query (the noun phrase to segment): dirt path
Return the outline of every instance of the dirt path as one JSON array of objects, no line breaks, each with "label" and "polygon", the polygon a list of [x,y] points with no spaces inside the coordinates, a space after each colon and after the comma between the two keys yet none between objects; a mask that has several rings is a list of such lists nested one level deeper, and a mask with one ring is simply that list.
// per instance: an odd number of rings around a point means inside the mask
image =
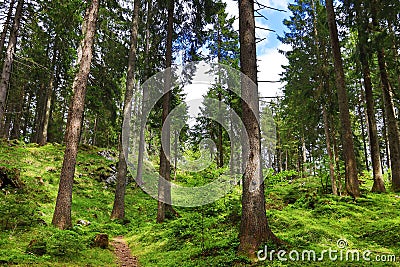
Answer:
[{"label": "dirt path", "polygon": [[131,251],[123,238],[123,236],[117,236],[111,241],[111,245],[115,248],[114,252],[119,260],[120,266],[131,267],[135,267],[139,266],[138,262],[136,257],[132,256]]}]

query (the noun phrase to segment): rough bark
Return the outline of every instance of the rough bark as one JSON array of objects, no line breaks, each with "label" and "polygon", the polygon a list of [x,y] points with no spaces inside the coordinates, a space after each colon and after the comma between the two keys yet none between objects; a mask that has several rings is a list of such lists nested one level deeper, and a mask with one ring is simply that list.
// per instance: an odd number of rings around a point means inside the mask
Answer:
[{"label": "rough bark", "polygon": [[379,138],[377,128],[374,106],[373,91],[369,62],[369,54],[366,47],[367,40],[368,40],[366,32],[366,24],[361,21],[362,18],[360,13],[361,9],[359,9],[359,13],[357,15],[359,19],[359,23],[360,27],[358,30],[358,45],[360,53],[359,56],[361,64],[364,83],[365,98],[366,106],[368,131],[372,165],[374,183],[372,188],[372,192],[384,192],[386,191],[383,179],[381,164],[379,142]]},{"label": "rough bark", "polygon": [[12,14],[15,1],[16,0],[11,0],[10,3],[6,19],[4,23],[3,31],[2,32],[0,38],[0,55],[2,54],[4,47],[6,36],[7,32],[9,28],[9,26],[11,19]]},{"label": "rough bark", "polygon": [[[136,181],[138,185],[142,185],[143,164],[143,160],[145,140],[145,119],[141,115],[139,143],[138,160],[138,164],[136,177]],[[147,6],[146,27],[146,31],[145,36],[146,40],[145,49],[145,54],[144,58],[145,60],[146,76],[145,81],[150,77],[150,66],[149,62],[150,54],[149,55],[150,47],[150,27],[152,19],[151,20],[152,12],[152,0],[148,0]],[[143,86],[142,97],[142,114],[145,112],[147,100],[148,100],[148,93]]]},{"label": "rough bark", "polygon": [[140,0],[134,0],[134,7],[132,24],[131,35],[131,45],[129,55],[127,75],[127,80],[124,103],[123,114],[123,121],[122,134],[120,138],[119,153],[119,159],[117,181],[113,209],[111,215],[111,219],[123,219],[125,215],[125,196],[127,181],[127,165],[126,161],[128,152],[130,125],[132,106],[132,100],[134,92],[135,82],[135,77],[136,59],[138,28],[139,14]]},{"label": "rough bark", "polygon": [[324,129],[325,134],[327,151],[329,159],[329,171],[331,183],[331,187],[333,195],[338,195],[338,191],[336,183],[335,171],[335,167],[334,162],[335,161],[332,149],[330,137],[330,131],[328,115],[325,107],[323,107],[323,111]]},{"label": "rough bark", "polygon": [[[240,238],[239,253],[252,257],[254,257],[256,251],[261,244],[266,241],[278,242],[278,240],[269,228],[266,215],[264,189],[264,185],[261,172],[261,141],[260,126],[258,122],[258,112],[259,108],[257,87],[247,82],[242,82],[242,114],[246,114],[242,118],[246,130],[248,135],[250,147],[243,177],[242,208],[242,213],[239,237]],[[257,85],[257,69],[254,12],[254,0],[241,0],[239,3],[239,21],[240,43],[240,53],[241,71],[251,79]]]},{"label": "rough bark", "polygon": [[[221,123],[218,123],[218,165],[216,165],[220,168],[222,168],[224,165],[224,158],[223,139],[223,129]],[[218,104],[218,108],[219,120],[222,121],[223,117],[222,119],[221,113],[222,107],[221,109],[222,95],[220,91],[218,93],[218,99],[219,103]],[[217,89],[220,90],[222,89]]]},{"label": "rough bark", "polygon": [[171,203],[171,195],[169,182],[170,180],[170,162],[168,159],[170,155],[170,127],[169,123],[165,123],[169,113],[171,97],[170,89],[171,83],[171,79],[172,53],[173,29],[174,4],[174,0],[169,0],[168,5],[167,37],[166,46],[166,66],[164,86],[164,93],[162,107],[162,136],[163,144],[160,150],[160,168],[159,172],[160,176],[168,182],[164,182],[160,179],[158,187],[158,195],[159,199],[158,203],[157,222],[161,223],[165,220],[166,210],[173,208],[167,203]]},{"label": "rough bark", "polygon": [[73,96],[69,111],[65,138],[66,146],[60,179],[58,194],[52,222],[53,225],[61,229],[66,229],[72,227],[71,216],[72,192],[77,154],[81,128],[81,124],[84,110],[84,106],[87,83],[90,70],[90,66],[92,58],[92,51],[96,28],[99,6],[99,0],[92,0],[91,4],[88,8],[89,14],[87,17],[87,29],[83,40],[82,59],[79,66],[79,69],[75,77],[73,84]]},{"label": "rough bark", "polygon": [[54,43],[52,58],[51,67],[52,65],[52,72],[49,83],[45,91],[43,111],[40,130],[38,134],[38,138],[37,143],[42,146],[46,144],[47,143],[48,131],[48,127],[50,119],[50,114],[52,99],[53,91],[54,87],[55,75],[57,75],[56,68],[57,57],[58,51],[57,42]]},{"label": "rough bark", "polygon": [[4,137],[5,122],[6,102],[7,94],[9,86],[11,74],[12,67],[14,59],[14,55],[16,47],[21,18],[23,12],[24,0],[18,0],[16,12],[14,18],[13,27],[10,33],[10,35],[7,49],[2,71],[0,83],[0,134]]},{"label": "rough bark", "polygon": [[354,198],[356,198],[360,196],[358,177],[354,147],[351,125],[349,110],[348,96],[346,90],[345,79],[342,60],[340,49],[337,26],[336,24],[335,15],[333,4],[333,0],[326,0],[326,7],[330,37],[334,62],[335,76],[339,108],[339,114],[341,125],[343,149],[343,154],[345,163],[346,179],[346,192]]},{"label": "rough bark", "polygon": [[[388,74],[387,69],[387,65],[385,55],[385,50],[380,41],[377,44],[377,53],[379,69],[382,86],[384,105],[387,127],[387,132],[389,144],[390,156],[390,162],[392,178],[392,188],[395,192],[400,191],[400,136],[398,122],[395,115],[393,100],[393,89],[390,83]],[[372,2],[372,22],[376,31],[380,31],[380,27],[377,18],[377,10],[380,1],[376,0]]]}]

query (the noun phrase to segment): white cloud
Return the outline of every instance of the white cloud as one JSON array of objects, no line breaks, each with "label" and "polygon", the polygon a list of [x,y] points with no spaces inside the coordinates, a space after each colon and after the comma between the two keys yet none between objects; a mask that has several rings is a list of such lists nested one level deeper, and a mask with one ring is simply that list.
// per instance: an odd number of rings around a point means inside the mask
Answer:
[{"label": "white cloud", "polygon": [[[280,74],[284,71],[281,65],[287,65],[288,61],[284,55],[278,52],[278,49],[286,51],[290,50],[290,47],[287,45],[281,44],[276,48],[266,49],[264,54],[258,56],[258,81],[280,81]],[[280,89],[285,85],[281,83],[259,83],[259,92],[261,97],[271,97],[279,95],[283,95],[282,94]]]},{"label": "white cloud", "polygon": [[[282,44],[277,45],[277,47],[269,48],[267,46],[270,38],[275,38],[271,32],[263,30],[257,29],[256,34],[257,38],[268,38],[259,44],[258,55],[257,54],[258,62],[258,80],[265,80],[276,81],[280,80],[280,75],[283,71],[282,65],[288,64],[286,57],[278,52],[278,49],[286,51],[290,50],[289,46]],[[259,83],[259,92],[262,97],[270,97],[282,94],[280,89],[285,85],[278,83]],[[258,0],[259,3],[274,8],[287,10],[288,3],[292,1],[289,0]],[[238,18],[239,15],[238,2],[231,0],[223,0],[227,5],[226,9],[227,13]],[[256,18],[256,25],[265,28],[271,28],[268,23],[268,21],[262,18]],[[278,12],[270,9],[265,9],[261,12],[265,15],[265,12],[273,14]],[[238,19],[234,23],[234,28],[238,31]],[[258,8],[257,3],[254,8]]]},{"label": "white cloud", "polygon": [[231,17],[234,16],[236,17],[236,19],[233,26],[235,30],[239,30],[239,21],[238,16],[239,18],[239,12],[238,3],[237,1],[229,0],[223,0],[223,2],[225,2],[227,4],[226,11]]}]

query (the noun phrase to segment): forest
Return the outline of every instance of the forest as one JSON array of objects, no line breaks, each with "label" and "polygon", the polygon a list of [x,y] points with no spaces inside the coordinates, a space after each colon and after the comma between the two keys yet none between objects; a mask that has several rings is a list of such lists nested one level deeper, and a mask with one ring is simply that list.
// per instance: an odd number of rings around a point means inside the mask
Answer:
[{"label": "forest", "polygon": [[[286,0],[284,9],[273,0],[68,0],[3,0],[0,6],[0,265],[9,266],[345,266],[400,266],[400,2],[396,0]],[[272,37],[283,46],[276,47],[287,63],[267,62],[269,68],[282,69],[279,80],[270,80],[262,75],[265,63],[261,64],[260,47]],[[275,14],[285,14],[286,18],[279,22],[285,30],[281,35],[267,25]],[[268,96],[260,94],[261,87],[271,91]],[[273,84],[281,85],[275,95]]]}]

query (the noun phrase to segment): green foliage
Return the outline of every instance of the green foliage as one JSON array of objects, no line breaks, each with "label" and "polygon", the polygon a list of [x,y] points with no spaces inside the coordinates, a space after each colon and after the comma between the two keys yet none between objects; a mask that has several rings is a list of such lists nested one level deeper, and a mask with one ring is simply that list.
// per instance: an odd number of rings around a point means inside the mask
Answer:
[{"label": "green foliage", "polygon": [[[7,210],[9,206],[18,220],[28,223],[5,228],[0,231],[0,262],[7,264],[50,266],[115,266],[115,257],[111,251],[92,247],[92,241],[97,233],[106,233],[111,237],[125,235],[134,256],[138,257],[140,266],[304,266],[305,262],[281,262],[277,260],[255,263],[246,258],[237,255],[238,239],[241,211],[241,189],[238,185],[233,191],[218,201],[201,207],[191,208],[176,208],[181,217],[174,219],[168,219],[164,224],[156,224],[157,201],[146,194],[140,189],[128,186],[126,197],[126,219],[122,221],[110,221],[109,217],[114,197],[113,190],[104,188],[104,184],[96,181],[95,170],[112,162],[98,155],[99,148],[93,147],[82,147],[78,157],[77,174],[75,179],[72,214],[74,224],[71,230],[63,231],[54,228],[50,225],[57,189],[59,163],[54,164],[54,159],[59,158],[63,151],[63,146],[49,144],[43,147],[20,144],[12,146],[3,143],[0,147],[0,161],[10,167],[20,169],[22,179],[26,185],[26,189],[6,194],[0,193],[2,217],[11,217]],[[336,241],[340,238],[345,238],[349,244],[349,248],[362,250],[369,249],[375,254],[392,254],[399,255],[399,228],[400,208],[397,195],[392,193],[382,194],[370,194],[368,189],[372,184],[372,180],[367,174],[361,179],[365,182],[361,185],[364,195],[355,202],[351,197],[339,197],[324,193],[320,181],[320,177],[290,178],[299,175],[293,171],[274,174],[268,172],[266,183],[266,207],[270,227],[277,236],[290,245],[290,249],[313,249],[319,252],[330,247],[336,249]],[[178,173],[176,182],[184,185],[194,185],[206,183],[222,173],[214,166],[198,174]],[[332,261],[315,262],[306,262],[311,266],[332,266]],[[89,221],[91,225],[83,226],[76,223],[81,219]],[[35,177],[41,176],[46,186],[42,186]],[[376,262],[374,266],[397,266],[394,264],[380,264]],[[339,266],[347,266],[348,262],[334,262]]]},{"label": "green foliage", "polygon": [[56,230],[47,241],[47,253],[53,256],[70,257],[76,255],[80,253],[84,250],[85,246],[83,238],[77,233],[73,231],[67,230]]}]

